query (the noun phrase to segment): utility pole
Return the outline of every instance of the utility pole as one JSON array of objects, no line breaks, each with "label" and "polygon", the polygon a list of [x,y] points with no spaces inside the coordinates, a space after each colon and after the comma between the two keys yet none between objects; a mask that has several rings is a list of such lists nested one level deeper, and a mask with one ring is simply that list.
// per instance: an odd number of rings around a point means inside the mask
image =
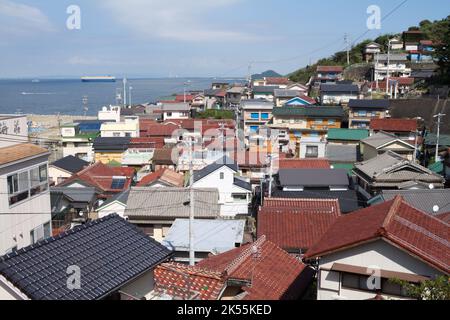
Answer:
[{"label": "utility pole", "polygon": [[379,54],[377,51],[376,65],[374,69],[374,75],[376,83],[376,90],[378,93],[379,89],[379,74],[377,70],[377,68],[379,64]]},{"label": "utility pole", "polygon": [[269,178],[269,191],[268,198],[271,198],[272,194],[272,189],[273,171],[273,154],[271,151],[271,154],[269,156],[270,161]]},{"label": "utility pole", "polygon": [[440,129],[441,121],[442,117],[444,117],[447,115],[445,114],[440,113],[436,115],[434,115],[434,118],[438,118],[437,131],[436,151],[435,156],[435,162],[437,162],[438,161],[439,153],[440,134]]},{"label": "utility pole", "polygon": [[194,222],[194,212],[195,208],[194,207],[195,203],[194,202],[194,191],[193,186],[194,180],[193,171],[193,137],[189,137],[189,152],[190,174],[190,203],[189,226],[189,262],[190,266],[194,266],[195,264],[194,238],[193,226]]},{"label": "utility pole", "polygon": [[252,77],[251,73],[252,67],[252,62],[249,62],[248,68],[248,72],[247,77],[248,85],[249,89],[251,87]]},{"label": "utility pole", "polygon": [[386,95],[390,94],[389,93],[389,86],[390,68],[390,53],[391,43],[391,39],[389,39],[388,44],[387,64],[386,84]]},{"label": "utility pole", "polygon": [[131,85],[129,88],[129,105],[131,108],[132,104],[132,92],[133,88]]},{"label": "utility pole", "polygon": [[347,32],[346,34],[345,32],[344,39],[346,45],[347,57],[347,65],[350,65],[350,48],[348,38]]},{"label": "utility pole", "polygon": [[123,104],[124,108],[126,108],[127,100],[127,90],[126,88],[127,80],[124,76],[123,81],[123,96],[124,94],[123,100]]}]

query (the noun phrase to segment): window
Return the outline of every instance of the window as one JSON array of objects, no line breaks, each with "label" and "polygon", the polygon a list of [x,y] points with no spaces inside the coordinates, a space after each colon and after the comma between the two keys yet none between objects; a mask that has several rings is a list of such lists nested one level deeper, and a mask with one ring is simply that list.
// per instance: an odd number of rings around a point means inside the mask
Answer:
[{"label": "window", "polygon": [[34,244],[44,239],[45,238],[44,225],[40,225],[40,226],[30,231],[30,238],[31,244]]},{"label": "window", "polygon": [[359,111],[358,114],[359,117],[366,117],[367,116],[367,112],[365,111]]},{"label": "window", "polygon": [[171,117],[172,116],[172,112],[167,112],[166,115],[167,117]]},{"label": "window", "polygon": [[261,117],[263,120],[268,120],[269,118],[269,114],[267,113],[263,113],[262,112]]},{"label": "window", "polygon": [[259,119],[259,113],[251,113],[251,119],[255,119],[255,120]]},{"label": "window", "polygon": [[323,123],[323,119],[315,119],[314,123],[317,124],[322,124]]},{"label": "window", "polygon": [[336,123],[334,119],[329,119],[328,122],[329,125],[335,125]]},{"label": "window", "polygon": [[52,223],[48,222],[43,225],[44,238],[46,238],[44,239],[51,237],[51,224]]},{"label": "window", "polygon": [[369,291],[380,291],[385,294],[399,296],[404,297],[408,297],[404,288],[396,284],[392,283],[389,279],[383,278],[381,280],[381,288],[375,288],[373,289],[368,287],[368,282],[369,276],[354,274],[346,273],[342,273],[342,287],[360,290]]},{"label": "window", "polygon": [[120,137],[120,133],[118,132],[114,132],[113,135],[113,137]]},{"label": "window", "polygon": [[125,135],[125,137],[131,137],[132,134],[130,132],[126,132]]},{"label": "window", "polygon": [[33,196],[47,190],[48,188],[48,182],[47,165],[45,164],[38,167],[33,168],[29,170],[13,174],[7,177],[8,192],[9,198],[9,205],[13,205],[17,203],[27,199],[28,197]]},{"label": "window", "polygon": [[253,132],[257,132],[258,130],[258,126],[250,126],[250,131]]},{"label": "window", "polygon": [[224,172],[220,172],[220,180],[224,180]]},{"label": "window", "polygon": [[319,150],[318,146],[307,146],[306,149],[306,158],[318,158],[318,148]]}]

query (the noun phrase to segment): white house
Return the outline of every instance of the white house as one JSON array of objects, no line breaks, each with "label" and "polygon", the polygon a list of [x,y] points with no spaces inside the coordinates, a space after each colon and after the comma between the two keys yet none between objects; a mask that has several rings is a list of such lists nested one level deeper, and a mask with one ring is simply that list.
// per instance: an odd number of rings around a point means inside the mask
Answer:
[{"label": "white house", "polygon": [[326,146],[327,142],[325,138],[317,137],[305,137],[300,139],[300,157],[301,159],[308,158],[325,158],[326,148]]},{"label": "white house", "polygon": [[103,121],[105,121],[120,122],[121,118],[121,107],[119,106],[114,106],[110,105],[109,107],[103,107],[102,110],[98,111],[98,120]]},{"label": "white house", "polygon": [[22,142],[24,143],[28,141],[28,124],[26,115],[0,115],[0,147],[4,147],[16,144]]},{"label": "white house", "polygon": [[107,122],[102,124],[100,129],[101,133],[101,137],[108,137],[106,138],[115,137],[129,137],[136,138],[140,136],[139,116],[125,116],[123,122]]},{"label": "white house", "polygon": [[48,177],[48,160],[49,154],[48,150],[32,144],[18,144],[0,148],[0,213],[0,256],[27,246],[45,238],[51,236],[51,210]]},{"label": "white house", "polygon": [[237,215],[248,215],[248,207],[251,201],[252,193],[251,184],[236,175],[239,171],[238,165],[232,160],[230,158],[224,157],[212,164],[194,173],[194,182],[193,187],[197,189],[208,188],[217,188],[219,192],[219,202],[221,209],[221,216],[233,218]]},{"label": "white house", "polygon": [[65,157],[54,162],[49,165],[49,169],[48,173],[50,182],[57,185],[63,182],[74,174],[80,171],[85,167],[89,166],[90,163],[76,157],[70,155],[70,156]]},{"label": "white house", "polygon": [[163,121],[170,120],[189,119],[190,115],[190,105],[187,103],[166,103],[162,105]]},{"label": "white house", "polygon": [[399,195],[394,200],[339,217],[318,242],[307,251],[305,259],[318,262],[317,300],[365,300],[372,299],[376,297],[384,299],[410,299],[403,288],[389,280],[396,279],[417,283],[443,275],[449,275],[450,271],[448,254],[450,236],[447,223],[414,208],[407,204]]},{"label": "white house", "polygon": [[384,80],[387,76],[389,70],[389,77],[410,77],[411,75],[412,69],[407,67],[407,54],[389,54],[389,58],[387,54],[380,54],[375,57],[374,68],[374,80],[379,81]]},{"label": "white house", "polygon": [[337,105],[348,104],[350,100],[359,98],[359,87],[354,84],[340,84],[321,84],[320,89],[320,97],[322,105]]},{"label": "white house", "polygon": [[101,204],[96,210],[99,219],[103,218],[111,214],[116,214],[123,218],[125,210],[127,206],[127,202],[130,190],[126,190],[109,199]]}]

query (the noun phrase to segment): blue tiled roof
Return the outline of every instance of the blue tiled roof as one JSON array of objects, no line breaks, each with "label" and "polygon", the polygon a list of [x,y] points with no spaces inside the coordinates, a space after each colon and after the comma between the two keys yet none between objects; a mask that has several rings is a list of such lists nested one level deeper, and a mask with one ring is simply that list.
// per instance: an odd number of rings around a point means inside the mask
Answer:
[{"label": "blue tiled roof", "polygon": [[[0,274],[31,299],[36,300],[92,300],[101,299],[119,289],[134,279],[155,266],[171,257],[170,251],[143,233],[136,227],[114,214],[82,225],[55,237],[49,238],[13,253],[0,258]],[[81,271],[81,290],[70,290],[67,286],[68,275],[67,271],[69,266],[78,266]]]}]

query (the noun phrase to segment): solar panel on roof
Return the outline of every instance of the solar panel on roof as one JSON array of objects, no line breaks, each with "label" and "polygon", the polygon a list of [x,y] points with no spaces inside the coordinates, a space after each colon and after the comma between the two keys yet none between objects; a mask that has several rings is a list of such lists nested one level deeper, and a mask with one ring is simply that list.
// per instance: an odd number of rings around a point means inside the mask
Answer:
[{"label": "solar panel on roof", "polygon": [[115,189],[115,190],[119,189],[123,189],[125,185],[126,181],[126,179],[114,179],[112,180],[111,189]]}]

